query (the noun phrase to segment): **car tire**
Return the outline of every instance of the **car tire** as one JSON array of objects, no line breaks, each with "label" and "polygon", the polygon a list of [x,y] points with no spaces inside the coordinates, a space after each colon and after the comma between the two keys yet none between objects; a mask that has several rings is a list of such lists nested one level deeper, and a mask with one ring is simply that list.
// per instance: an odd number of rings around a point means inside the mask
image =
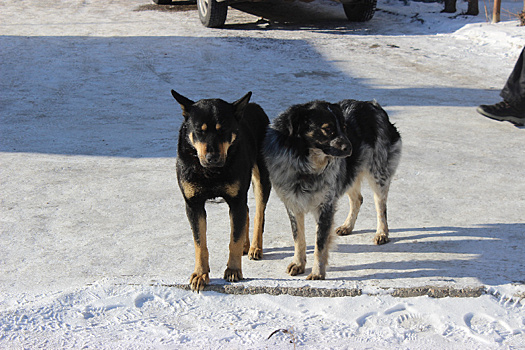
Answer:
[{"label": "car tire", "polygon": [[377,0],[363,0],[362,2],[356,3],[344,3],[343,6],[346,16],[350,21],[355,22],[365,22],[371,20],[376,10]]},{"label": "car tire", "polygon": [[226,21],[228,6],[223,2],[218,2],[215,0],[197,0],[199,16],[201,23],[206,27],[211,28],[215,28],[222,27]]}]

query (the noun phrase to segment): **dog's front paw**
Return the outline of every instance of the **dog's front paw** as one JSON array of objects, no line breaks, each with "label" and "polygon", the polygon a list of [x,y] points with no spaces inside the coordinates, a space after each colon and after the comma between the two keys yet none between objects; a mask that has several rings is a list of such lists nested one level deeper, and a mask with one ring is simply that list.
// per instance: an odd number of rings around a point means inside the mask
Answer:
[{"label": "dog's front paw", "polygon": [[306,279],[309,280],[323,280],[325,279],[325,275],[311,273],[311,274],[308,275]]},{"label": "dog's front paw", "polygon": [[208,273],[202,274],[193,273],[190,278],[190,284],[192,291],[197,292],[198,292],[202,291],[207,284],[209,284],[209,275]]},{"label": "dog's front paw", "polygon": [[376,245],[380,245],[388,243],[391,240],[388,238],[388,234],[382,233],[378,233],[374,238],[374,242]]},{"label": "dog's front paw", "polygon": [[294,262],[290,263],[287,268],[287,273],[292,276],[295,276],[299,274],[303,274],[305,271],[305,265],[303,264],[298,264]]},{"label": "dog's front paw", "polygon": [[261,260],[263,256],[263,252],[262,249],[258,248],[250,248],[248,255],[249,259],[252,260]]},{"label": "dog's front paw", "polygon": [[343,226],[339,226],[341,227],[336,228],[335,233],[339,236],[346,236],[352,234],[353,230],[354,229]]},{"label": "dog's front paw", "polygon": [[235,282],[239,281],[243,279],[243,277],[241,269],[227,268],[224,273],[224,279],[227,281],[231,282]]}]

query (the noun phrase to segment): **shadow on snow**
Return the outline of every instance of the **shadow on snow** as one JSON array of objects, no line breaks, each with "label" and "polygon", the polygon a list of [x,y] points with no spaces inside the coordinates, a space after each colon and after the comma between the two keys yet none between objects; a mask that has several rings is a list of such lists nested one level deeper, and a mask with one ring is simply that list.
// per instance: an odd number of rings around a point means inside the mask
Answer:
[{"label": "shadow on snow", "polygon": [[192,99],[217,98],[233,101],[253,90],[252,101],[261,104],[271,119],[292,104],[317,99],[336,101],[346,98],[366,100],[376,99],[385,106],[393,103],[410,106],[447,105],[459,106],[476,105],[476,101],[457,97],[477,95],[483,101],[483,90],[447,87],[397,88],[384,89],[371,86],[365,79],[349,76],[312,47],[307,41],[236,37],[221,38],[169,37],[27,37],[4,36],[0,38],[2,70],[0,116],[0,151],[77,155],[128,157],[175,157],[178,131],[181,119],[180,109],[169,93],[172,88]]},{"label": "shadow on snow", "polygon": [[[519,271],[525,271],[525,263],[522,257],[525,256],[525,247],[521,243],[525,229],[525,224],[515,224],[485,224],[472,227],[435,227],[394,229],[390,231],[391,242],[380,246],[374,245],[371,239],[375,232],[370,230],[358,231],[349,236],[337,238],[331,252],[331,262],[327,272],[328,279],[357,281],[416,278],[428,278],[432,281],[453,282],[458,278],[475,278],[486,285],[501,285],[511,283],[524,284],[525,282]],[[265,249],[264,259],[273,260],[284,260],[283,268],[293,256],[293,246]],[[367,235],[365,241],[370,244],[351,244],[352,240],[363,234]],[[314,246],[308,246],[307,252],[309,260],[313,259]],[[343,276],[331,277],[335,271],[344,272]],[[347,265],[337,265],[342,261],[346,261]]]}]

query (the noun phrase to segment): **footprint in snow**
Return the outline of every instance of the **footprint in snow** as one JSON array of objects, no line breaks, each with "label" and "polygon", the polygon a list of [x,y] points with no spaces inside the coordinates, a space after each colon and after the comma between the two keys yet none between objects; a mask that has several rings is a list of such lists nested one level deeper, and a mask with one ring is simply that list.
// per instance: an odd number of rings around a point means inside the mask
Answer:
[{"label": "footprint in snow", "polygon": [[370,312],[361,316],[356,319],[356,323],[357,323],[359,327],[363,327],[366,323],[368,319],[372,316],[374,316],[378,314],[377,312]]},{"label": "footprint in snow", "polygon": [[135,299],[134,303],[137,308],[142,308],[146,302],[152,301],[154,300],[154,296],[149,294],[139,294]]},{"label": "footprint in snow", "polygon": [[384,313],[385,315],[389,315],[397,312],[401,312],[406,310],[406,306],[403,304],[399,304],[387,309]]},{"label": "footprint in snow", "polygon": [[[377,316],[381,315],[380,314],[379,312],[369,312],[364,314],[356,319],[356,322],[359,327],[363,327],[368,322],[377,321]],[[405,311],[406,309],[405,305],[401,304],[398,304],[388,309],[381,313],[383,315],[388,316],[393,314],[396,313]]]},{"label": "footprint in snow", "polygon": [[397,319],[397,323],[403,328],[410,331],[417,332],[423,332],[428,331],[433,329],[432,325],[427,319],[424,315],[413,313],[404,314],[400,315]]},{"label": "footprint in snow", "polygon": [[467,313],[463,318],[466,326],[474,337],[487,342],[495,342],[500,343],[516,332],[507,324],[488,315],[480,313]]}]

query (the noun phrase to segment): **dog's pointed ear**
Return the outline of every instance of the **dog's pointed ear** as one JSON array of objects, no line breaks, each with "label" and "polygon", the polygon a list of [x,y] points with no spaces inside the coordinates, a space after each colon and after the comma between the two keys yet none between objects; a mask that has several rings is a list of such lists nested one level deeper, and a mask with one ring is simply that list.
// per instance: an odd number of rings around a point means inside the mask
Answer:
[{"label": "dog's pointed ear", "polygon": [[175,91],[171,89],[171,94],[180,105],[182,109],[182,113],[185,119],[187,118],[189,111],[194,103],[193,101],[181,95]]},{"label": "dog's pointed ear", "polygon": [[233,103],[233,104],[235,111],[235,116],[239,121],[244,115],[244,113],[245,109],[249,102],[252,95],[251,91],[245,95],[241,98]]}]

